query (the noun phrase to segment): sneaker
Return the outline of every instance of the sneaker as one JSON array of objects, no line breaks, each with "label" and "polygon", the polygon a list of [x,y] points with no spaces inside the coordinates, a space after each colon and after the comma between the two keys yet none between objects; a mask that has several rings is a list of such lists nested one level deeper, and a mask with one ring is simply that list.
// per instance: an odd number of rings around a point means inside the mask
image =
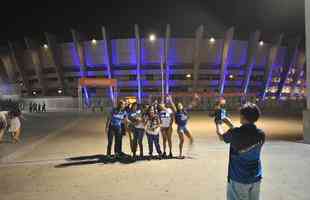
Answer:
[{"label": "sneaker", "polygon": [[162,158],[167,158],[167,155],[165,151],[162,155]]},{"label": "sneaker", "polygon": [[173,158],[173,155],[171,151],[168,157],[170,158]]}]

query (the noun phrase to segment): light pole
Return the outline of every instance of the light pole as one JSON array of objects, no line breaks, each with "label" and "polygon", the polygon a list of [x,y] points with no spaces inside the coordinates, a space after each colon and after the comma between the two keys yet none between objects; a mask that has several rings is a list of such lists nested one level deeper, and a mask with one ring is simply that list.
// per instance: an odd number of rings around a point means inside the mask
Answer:
[{"label": "light pole", "polygon": [[308,143],[310,143],[310,2],[309,0],[305,0],[305,18],[306,42],[306,64],[307,62],[306,71],[307,71],[306,78],[306,90],[307,108],[303,114],[303,120],[304,128],[303,126],[304,132],[304,141]]}]

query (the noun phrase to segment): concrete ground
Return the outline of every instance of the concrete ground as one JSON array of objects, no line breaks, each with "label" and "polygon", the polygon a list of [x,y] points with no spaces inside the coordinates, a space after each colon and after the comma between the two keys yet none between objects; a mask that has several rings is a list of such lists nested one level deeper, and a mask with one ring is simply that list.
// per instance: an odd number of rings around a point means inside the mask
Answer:
[{"label": "concrete ground", "polygon": [[[57,199],[108,199],[126,200],[135,199],[165,199],[169,200],[174,199],[184,200],[195,199],[225,199],[227,167],[228,163],[228,146],[217,139],[212,121],[206,114],[196,113],[191,115],[190,128],[195,138],[195,146],[190,149],[185,144],[185,153],[188,157],[183,160],[172,159],[168,160],[139,161],[134,163],[124,164],[118,162],[112,163],[107,163],[94,159],[99,154],[104,154],[106,149],[106,138],[103,132],[104,128],[104,117],[98,114],[57,113],[26,115],[22,139],[22,143],[17,145],[9,143],[10,138],[7,137],[8,142],[0,144],[0,200],[29,199],[33,200],[40,199],[52,200]],[[262,157],[263,161],[264,177],[262,184],[261,199],[310,200],[309,190],[310,186],[310,145],[301,143],[302,135],[302,126],[301,117],[278,117],[266,116],[257,124],[268,134],[268,140],[263,149]],[[73,157],[95,155],[92,159],[68,160]],[[173,151],[177,155],[177,136],[174,132],[174,144]],[[128,137],[124,137],[125,151],[129,153]],[[234,116],[234,121],[238,124],[238,118]],[[146,140],[144,140],[146,149],[147,151]]]}]

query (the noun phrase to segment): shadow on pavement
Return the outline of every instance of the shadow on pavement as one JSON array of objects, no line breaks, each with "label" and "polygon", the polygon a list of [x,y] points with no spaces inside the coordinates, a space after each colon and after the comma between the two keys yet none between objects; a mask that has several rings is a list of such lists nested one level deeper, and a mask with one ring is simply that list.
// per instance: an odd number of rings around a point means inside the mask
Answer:
[{"label": "shadow on pavement", "polygon": [[1,139],[0,144],[13,144],[13,141],[9,140],[2,140]]},{"label": "shadow on pavement", "polygon": [[124,164],[129,164],[141,161],[159,160],[178,159],[180,158],[175,157],[168,157],[162,158],[158,156],[144,156],[142,157],[138,156],[135,158],[127,154],[123,154],[122,156],[116,157],[114,155],[110,156],[105,155],[102,154],[83,156],[67,158],[66,161],[68,161],[68,162],[56,165],[55,168],[62,168],[74,166],[88,165],[93,164],[112,164],[118,162]]}]

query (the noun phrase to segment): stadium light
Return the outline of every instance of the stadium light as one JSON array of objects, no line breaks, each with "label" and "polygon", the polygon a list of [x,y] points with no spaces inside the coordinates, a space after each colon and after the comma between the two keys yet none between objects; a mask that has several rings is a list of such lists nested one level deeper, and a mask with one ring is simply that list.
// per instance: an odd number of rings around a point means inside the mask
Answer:
[{"label": "stadium light", "polygon": [[259,43],[260,46],[263,46],[264,44],[265,43],[261,40]]},{"label": "stadium light", "polygon": [[215,42],[215,38],[211,37],[209,40],[210,43],[214,43]]},{"label": "stadium light", "polygon": [[45,45],[44,43],[43,48],[48,49],[48,45],[46,43]]},{"label": "stadium light", "polygon": [[156,38],[155,34],[150,34],[149,39],[152,43],[153,42],[157,39]]},{"label": "stadium light", "polygon": [[92,41],[91,41],[93,45],[97,44],[97,40],[96,39],[92,39]]}]

